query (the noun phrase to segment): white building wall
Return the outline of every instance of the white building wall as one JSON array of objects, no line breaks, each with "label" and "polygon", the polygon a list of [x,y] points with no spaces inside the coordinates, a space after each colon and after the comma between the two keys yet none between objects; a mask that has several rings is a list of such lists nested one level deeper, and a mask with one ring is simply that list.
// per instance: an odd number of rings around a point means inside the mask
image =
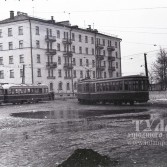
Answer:
[{"label": "white building wall", "polygon": [[[95,35],[95,31],[89,31],[77,28],[72,28],[72,32],[70,26],[63,26],[47,23],[41,21],[37,21],[32,19],[31,21],[32,39],[32,56],[31,53],[30,24],[28,20],[24,21],[18,21],[13,24],[13,23],[0,24],[0,28],[2,31],[3,36],[0,40],[0,43],[3,43],[3,51],[0,51],[0,57],[3,57],[3,65],[0,65],[0,70],[4,70],[4,79],[0,79],[0,83],[21,83],[22,79],[20,76],[20,70],[25,64],[25,83],[30,84],[34,81],[34,84],[42,83],[50,86],[51,82],[53,85],[53,89],[55,93],[72,93],[72,85],[80,79],[85,78],[87,69],[89,70],[91,78],[93,77],[93,72],[97,72],[96,68],[92,66],[92,60],[94,60],[96,66],[96,52],[95,37],[100,39],[101,43],[105,40],[105,45],[101,51],[101,54],[103,54],[103,50],[105,50],[105,55],[103,60],[101,60],[101,65],[104,65],[104,60],[106,65],[105,70],[102,70],[102,78],[104,78],[104,73],[106,73],[106,77],[111,77],[109,74],[108,52],[107,48],[108,44],[108,40],[111,41],[112,46],[115,46],[115,50],[112,52],[112,56],[115,57],[115,61],[112,61],[112,66],[115,67],[115,71],[112,71],[112,77],[116,77],[121,76],[121,56],[120,39],[118,38],[108,36],[97,33]],[[71,50],[74,45],[75,47],[75,53],[73,53],[72,60],[74,57],[77,65],[73,65],[72,73],[76,70],[76,77],[72,77],[68,79],[65,78],[65,70],[64,65],[65,61],[64,50],[64,45],[63,40],[64,36],[64,32],[68,33],[68,37],[70,40],[70,31],[75,34],[75,40],[71,43]],[[56,41],[52,42],[52,49],[56,49],[57,53],[53,57],[52,61],[57,63],[57,67],[53,69],[53,77],[48,77],[48,68],[45,66],[48,61],[48,56],[46,55],[47,47],[47,43],[45,39],[47,32],[47,28],[52,30],[52,36],[56,36]],[[23,35],[18,35],[18,27],[23,25]],[[8,51],[8,43],[13,41],[13,50]],[[13,55],[14,60],[14,64],[9,64],[9,56]],[[14,78],[10,78],[9,73],[10,69],[14,69]],[[13,36],[8,37],[8,28],[12,28]],[[24,49],[19,49],[19,41],[23,40]],[[24,54],[24,63],[20,63],[19,55]],[[36,48],[36,43],[37,39],[40,43],[40,48]],[[57,89],[60,82],[62,82],[62,90]],[[39,35],[36,34],[36,27],[39,27]],[[37,60],[37,55],[40,55],[40,64]],[[38,76],[38,69],[41,69],[41,76]],[[83,78],[80,78],[80,71],[83,71]],[[60,38],[57,37],[57,33],[58,29],[60,32]],[[83,36],[82,37],[82,42],[79,42],[79,35]],[[88,43],[85,43],[85,36],[89,37],[88,38]],[[60,51],[57,50],[57,46],[58,42],[60,45]],[[62,58],[61,59],[61,64],[58,64],[58,57]],[[82,54],[79,53],[79,47],[82,47]],[[94,39],[94,44],[91,43],[91,37],[95,38]],[[86,65],[86,58],[89,62],[88,68]],[[70,90],[67,90],[67,82],[70,86]],[[80,59],[82,59],[82,66],[80,66]],[[61,70],[61,78],[59,75],[59,70]],[[88,48],[88,54],[86,54],[86,48]],[[92,55],[92,49],[94,49],[94,55]],[[118,63],[118,67],[116,67],[116,62]],[[33,70],[33,77],[32,74],[32,68]],[[117,43],[117,48],[116,45],[116,41]],[[76,92],[76,90],[73,91]]]}]

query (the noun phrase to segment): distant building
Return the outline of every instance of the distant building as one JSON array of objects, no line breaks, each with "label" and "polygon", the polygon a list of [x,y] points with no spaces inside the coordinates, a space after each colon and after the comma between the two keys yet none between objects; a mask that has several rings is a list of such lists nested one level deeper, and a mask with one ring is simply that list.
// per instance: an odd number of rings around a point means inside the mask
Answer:
[{"label": "distant building", "polygon": [[19,12],[18,11],[16,17],[13,11],[10,11],[10,18],[0,21],[0,83],[12,83],[21,84],[19,83],[34,84],[42,83],[48,85],[50,90],[56,93],[72,93],[76,92],[77,82],[79,80],[87,77],[94,78],[100,78],[117,77],[121,76],[121,50],[120,45],[121,39],[114,36],[106,35],[97,31],[90,26],[86,29],[79,28],[78,26],[71,26],[69,21],[57,22],[56,23],[52,15],[51,20],[46,20],[28,16],[26,13]]}]

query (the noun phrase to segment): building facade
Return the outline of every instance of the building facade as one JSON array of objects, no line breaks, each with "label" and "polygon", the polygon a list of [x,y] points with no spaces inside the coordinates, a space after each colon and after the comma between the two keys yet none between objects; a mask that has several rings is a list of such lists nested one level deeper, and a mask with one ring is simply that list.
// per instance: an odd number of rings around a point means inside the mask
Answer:
[{"label": "building facade", "polygon": [[25,13],[19,12],[15,15],[13,11],[10,11],[10,18],[0,21],[0,83],[14,83],[19,84],[23,83],[28,84],[48,84],[50,91],[60,94],[72,94],[76,92],[77,85],[77,81],[86,78],[102,78],[121,77],[121,50],[120,45],[121,39],[114,36],[106,35],[99,32],[95,29],[93,29],[89,26],[86,30],[77,26],[71,26],[69,21],[57,22],[51,16],[51,20],[47,20],[31,17]]}]

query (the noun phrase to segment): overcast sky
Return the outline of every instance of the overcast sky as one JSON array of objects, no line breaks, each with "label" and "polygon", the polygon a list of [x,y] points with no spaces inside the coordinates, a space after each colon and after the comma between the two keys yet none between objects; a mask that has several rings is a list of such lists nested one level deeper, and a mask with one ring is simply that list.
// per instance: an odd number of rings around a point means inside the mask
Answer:
[{"label": "overcast sky", "polygon": [[160,47],[167,48],[167,23],[166,19],[167,15],[167,0],[81,0],[33,0],[0,0],[0,18],[1,20],[9,17],[9,11],[12,10],[16,12],[19,11],[27,13],[32,16],[48,19],[53,16],[56,21],[70,20],[72,25],[77,25],[80,27],[85,28],[89,25],[102,32],[116,35],[122,39],[121,45],[122,65],[122,71],[123,75],[139,74],[144,71],[144,53],[147,53],[148,66],[150,67],[153,61],[155,61],[156,55]]}]

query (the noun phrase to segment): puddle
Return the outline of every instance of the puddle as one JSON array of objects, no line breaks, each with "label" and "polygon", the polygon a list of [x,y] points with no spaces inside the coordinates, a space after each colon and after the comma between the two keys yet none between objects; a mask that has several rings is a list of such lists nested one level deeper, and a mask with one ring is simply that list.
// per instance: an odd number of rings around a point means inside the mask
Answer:
[{"label": "puddle", "polygon": [[[149,119],[150,114],[136,115],[128,115],[128,114],[132,113],[134,114],[142,112],[146,112],[148,110],[146,109],[123,109],[119,110],[68,110],[62,111],[64,110],[58,111],[39,111],[33,110],[29,112],[24,112],[14,113],[10,114],[10,116],[17,117],[27,118],[34,119],[69,119],[86,118],[97,117],[104,116],[108,116],[112,115],[113,116],[109,118],[112,119],[130,118],[135,118],[135,117],[139,119],[140,117],[145,119]],[[122,115],[122,116],[115,116],[114,118],[114,115]],[[125,115],[124,116],[121,114],[126,114],[127,112],[127,115]]]}]

